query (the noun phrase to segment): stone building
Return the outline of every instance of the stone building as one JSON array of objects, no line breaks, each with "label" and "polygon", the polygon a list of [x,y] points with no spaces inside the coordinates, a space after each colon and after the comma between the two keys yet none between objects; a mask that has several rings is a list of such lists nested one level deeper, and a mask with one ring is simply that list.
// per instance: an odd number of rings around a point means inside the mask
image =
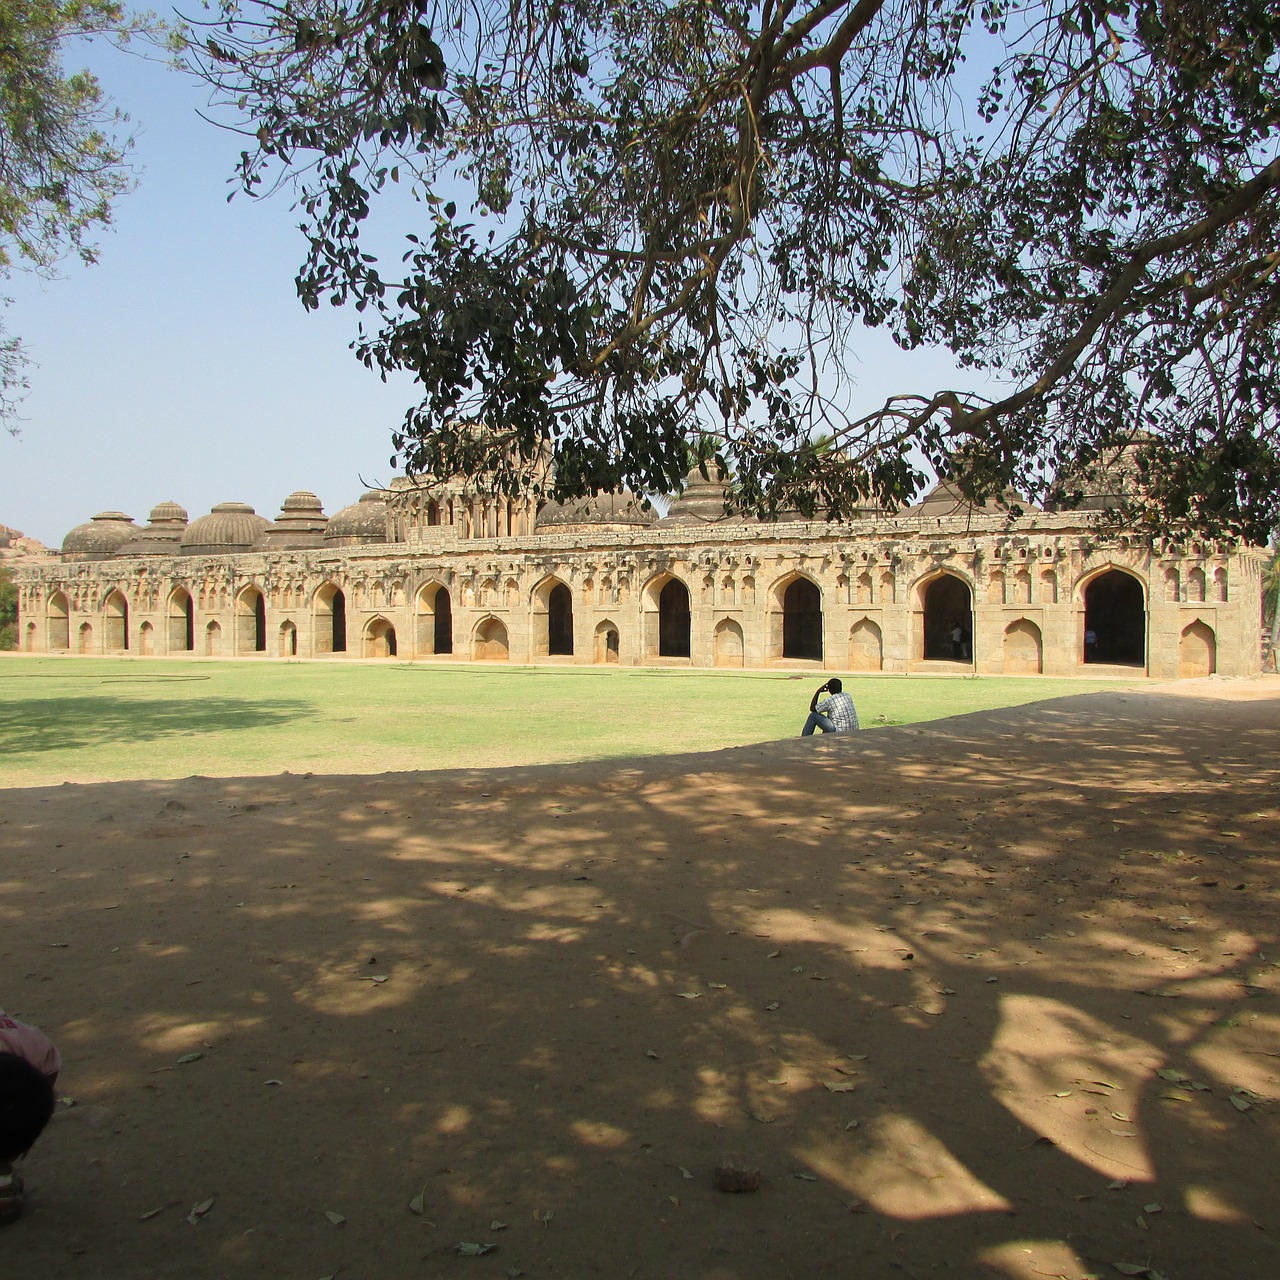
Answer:
[{"label": "stone building", "polygon": [[1157,544],[1101,533],[1094,520],[1105,493],[1071,512],[967,507],[942,483],[918,505],[891,516],[872,512],[841,522],[725,516],[722,485],[695,474],[664,517],[628,493],[560,504],[493,496],[463,481],[397,481],[326,518],[314,493],[292,493],[273,522],[241,503],[225,502],[192,522],[177,503],[160,503],[142,527],[120,512],[104,512],[66,535],[59,559],[20,570],[20,645],[30,653],[380,658],[805,669],[857,672],[970,671],[982,674],[1250,675],[1259,671],[1261,549],[1200,542]]}]

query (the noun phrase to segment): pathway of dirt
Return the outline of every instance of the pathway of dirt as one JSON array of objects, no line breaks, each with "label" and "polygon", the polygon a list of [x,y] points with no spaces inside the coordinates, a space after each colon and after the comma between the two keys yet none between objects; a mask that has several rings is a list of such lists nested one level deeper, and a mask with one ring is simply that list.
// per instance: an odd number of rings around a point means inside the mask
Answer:
[{"label": "pathway of dirt", "polygon": [[[1280,947],[1276,941],[1280,785],[1280,682],[1215,682],[1080,697],[841,739],[770,744],[713,754],[565,767],[343,778],[298,776],[0,790],[0,1003],[58,1038],[69,1099],[27,1162],[28,1212],[0,1238],[5,1274],[47,1280],[473,1277],[1006,1277],[1160,1274],[1170,1280],[1232,1280],[1279,1275]],[[712,1181],[726,1152],[763,1171],[758,1192],[726,1195]]]}]

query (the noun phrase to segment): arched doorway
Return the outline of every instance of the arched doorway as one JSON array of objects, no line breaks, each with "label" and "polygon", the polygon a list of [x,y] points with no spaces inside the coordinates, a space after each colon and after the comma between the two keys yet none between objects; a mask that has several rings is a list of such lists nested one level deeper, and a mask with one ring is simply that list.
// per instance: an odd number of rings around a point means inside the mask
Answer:
[{"label": "arched doorway", "polygon": [[77,650],[80,655],[92,654],[94,646],[93,624],[87,622],[82,623],[78,630]]},{"label": "arched doorway", "polygon": [[210,621],[206,627],[205,636],[205,656],[218,656],[221,652],[222,640],[220,624],[216,621]]},{"label": "arched doorway", "polygon": [[564,583],[557,583],[550,592],[547,599],[547,651],[549,655],[571,656],[574,651],[572,597],[570,590]]},{"label": "arched doorway", "polygon": [[881,629],[878,624],[869,619],[862,618],[851,628],[849,663],[851,671],[881,671],[883,664],[883,642]]},{"label": "arched doorway", "polygon": [[658,653],[660,657],[688,658],[691,653],[691,613],[689,591],[680,579],[670,578],[659,592],[658,607]]},{"label": "arched doorway", "polygon": [[820,660],[823,655],[821,593],[816,584],[804,577],[797,577],[784,590],[782,603],[783,625],[782,658]]},{"label": "arched doorway", "polygon": [[509,659],[509,641],[506,627],[496,618],[490,617],[483,620],[476,629],[474,644],[474,660],[505,661]]},{"label": "arched doorway", "polygon": [[150,622],[143,622],[139,628],[139,656],[152,656],[154,652],[154,628]]},{"label": "arched doorway", "polygon": [[739,668],[744,665],[745,657],[744,635],[740,624],[732,619],[723,619],[716,625],[714,633],[714,658],[716,667],[728,667]]},{"label": "arched doorway", "polygon": [[70,650],[69,609],[67,597],[60,591],[54,593],[49,599],[47,606],[48,649],[53,650]]},{"label": "arched doorway", "polygon": [[[972,593],[967,583],[954,574],[944,573],[928,583],[923,592],[923,659],[934,661],[955,661],[967,664],[972,661],[973,626]],[[955,638],[958,627],[961,636]]]},{"label": "arched doorway", "polygon": [[1179,674],[1181,678],[1205,677],[1216,673],[1216,638],[1213,629],[1199,619],[1182,630],[1180,641],[1180,665]]},{"label": "arched doorway", "polygon": [[292,657],[297,655],[297,629],[294,623],[286,620],[280,627],[279,638],[279,657]]},{"label": "arched doorway", "polygon": [[1040,628],[1028,619],[1017,619],[1006,628],[1004,639],[1003,669],[1005,674],[1029,675],[1043,673],[1043,648]]},{"label": "arched doorway", "polygon": [[1109,568],[1086,584],[1084,596],[1083,662],[1135,666],[1145,666],[1145,603],[1142,583],[1132,574]]},{"label": "arched doorway", "polygon": [[105,646],[108,651],[127,651],[129,647],[128,603],[120,591],[114,590],[108,595],[103,606],[105,629]]},{"label": "arched doorway", "polygon": [[314,598],[314,617],[313,640],[314,652],[318,654],[335,653],[345,653],[347,648],[346,629],[346,604],[344,592],[334,584],[328,582],[318,589]]},{"label": "arched doorway", "polygon": [[394,626],[384,618],[379,617],[372,620],[366,629],[365,636],[364,656],[371,658],[397,657],[397,644]]},{"label": "arched doorway", "polygon": [[262,592],[251,585],[241,592],[237,600],[237,641],[236,648],[239,653],[264,653],[266,649],[266,622],[265,599]]},{"label": "arched doorway", "polygon": [[450,592],[440,583],[428,583],[419,590],[417,599],[418,635],[418,652],[439,655],[453,654],[453,630]]},{"label": "arched doorway", "polygon": [[195,648],[194,613],[193,599],[185,588],[177,588],[170,595],[167,608],[167,643],[169,653],[193,652]]},{"label": "arched doorway", "polygon": [[595,633],[595,662],[601,664],[615,664],[619,662],[620,654],[619,634],[616,625],[607,620],[598,624]]}]

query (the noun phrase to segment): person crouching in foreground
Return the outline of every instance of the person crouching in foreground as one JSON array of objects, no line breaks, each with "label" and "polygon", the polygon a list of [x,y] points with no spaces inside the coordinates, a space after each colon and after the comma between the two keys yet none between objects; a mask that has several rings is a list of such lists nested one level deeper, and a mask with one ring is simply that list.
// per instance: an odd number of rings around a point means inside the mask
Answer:
[{"label": "person crouching in foreground", "polygon": [[[808,718],[802,731],[802,736],[811,736],[817,728],[826,733],[850,733],[859,729],[858,717],[851,696],[845,693],[840,679],[834,678],[817,689],[812,698]],[[830,693],[828,697],[818,702],[823,693]]]},{"label": "person crouching in foreground", "polygon": [[24,1188],[22,1178],[13,1171],[13,1161],[26,1154],[43,1131],[54,1111],[54,1087],[61,1064],[57,1049],[43,1032],[8,1016],[0,1009],[0,1227],[21,1217],[24,1204]]}]

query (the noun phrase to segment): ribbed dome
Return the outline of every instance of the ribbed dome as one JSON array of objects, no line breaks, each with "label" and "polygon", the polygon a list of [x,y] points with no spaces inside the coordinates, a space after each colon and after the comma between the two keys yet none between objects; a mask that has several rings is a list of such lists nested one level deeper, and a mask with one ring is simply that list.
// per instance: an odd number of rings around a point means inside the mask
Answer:
[{"label": "ribbed dome", "polygon": [[726,513],[725,503],[728,486],[725,478],[719,478],[717,468],[712,463],[707,470],[711,478],[705,478],[696,466],[688,475],[684,492],[672,502],[667,515],[657,523],[661,526],[694,526],[712,523],[747,523],[750,517],[735,513]]},{"label": "ribbed dome", "polygon": [[158,504],[151,510],[148,526],[119,548],[115,555],[122,557],[169,554],[177,554],[181,537],[187,525],[188,517],[187,511],[178,503],[170,501]]},{"label": "ribbed dome", "polygon": [[214,506],[209,514],[201,517],[191,523],[181,537],[180,550],[183,555],[224,555],[249,550],[258,537],[271,523],[255,513],[251,506],[237,502],[225,502]]},{"label": "ribbed dome", "polygon": [[324,546],[324,535],[327,523],[320,499],[311,491],[295,491],[284,500],[280,514],[259,536],[254,545],[253,550],[283,550],[316,548]]},{"label": "ribbed dome", "polygon": [[563,503],[547,503],[538,513],[536,523],[537,530],[568,532],[579,529],[590,530],[623,531],[651,526],[658,519],[652,508],[646,509],[642,498],[627,489],[614,493],[597,494]]},{"label": "ribbed dome", "polygon": [[101,512],[85,524],[77,526],[64,537],[61,551],[64,558],[81,560],[102,559],[110,558],[125,544],[133,539],[140,531],[130,516],[118,511]]},{"label": "ribbed dome", "polygon": [[388,542],[387,531],[387,521],[388,517],[385,492],[381,490],[369,490],[357,502],[341,509],[328,520],[324,535],[324,543],[327,547],[384,543]]}]

